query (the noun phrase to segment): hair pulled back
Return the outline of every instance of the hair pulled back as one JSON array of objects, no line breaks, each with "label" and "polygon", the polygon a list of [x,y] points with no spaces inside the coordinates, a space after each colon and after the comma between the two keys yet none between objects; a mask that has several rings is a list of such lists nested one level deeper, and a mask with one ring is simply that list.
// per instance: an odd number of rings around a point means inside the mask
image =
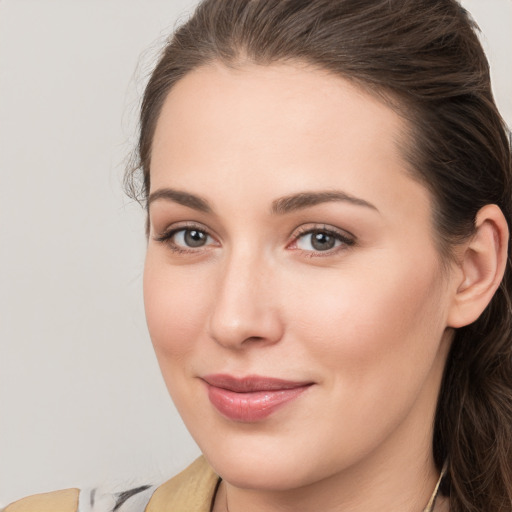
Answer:
[{"label": "hair pulled back", "polygon": [[[512,197],[510,141],[492,96],[488,63],[476,34],[476,25],[456,0],[203,0],[189,21],[180,27],[169,40],[147,85],[142,103],[137,165],[126,174],[127,191],[143,202],[149,192],[152,139],[163,102],[173,85],[192,70],[215,61],[234,67],[249,62],[264,65],[280,62],[300,61],[343,77],[380,96],[409,121],[410,137],[402,149],[414,176],[432,192],[434,206],[434,220],[441,254],[448,258],[453,245],[473,235],[476,214],[485,204],[498,204],[511,228]],[[448,470],[442,491],[450,496],[450,512],[512,512],[512,317],[511,300],[512,282],[510,253],[504,280],[488,307],[476,322],[456,331],[440,391],[434,428],[433,453],[438,469],[448,458]]]}]

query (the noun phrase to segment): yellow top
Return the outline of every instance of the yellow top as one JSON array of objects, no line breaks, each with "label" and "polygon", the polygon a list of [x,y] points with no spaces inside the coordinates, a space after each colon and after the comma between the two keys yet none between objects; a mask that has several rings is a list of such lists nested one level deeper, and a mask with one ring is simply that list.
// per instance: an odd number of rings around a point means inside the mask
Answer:
[{"label": "yellow top", "polygon": [[219,481],[219,478],[203,457],[199,457],[198,459],[182,472],[159,487],[154,493],[146,509],[146,512],[210,512],[212,504]]},{"label": "yellow top", "polygon": [[78,503],[79,489],[68,489],[65,490],[31,496],[24,498],[9,505],[3,510],[6,512],[75,512],[78,507]]},{"label": "yellow top", "polygon": [[[194,463],[173,478],[156,488],[144,512],[210,512],[214,496],[219,482],[219,478],[203,457],[199,457]],[[80,492],[78,488],[59,491],[26,497],[7,506],[2,512],[79,512],[78,506]]]}]

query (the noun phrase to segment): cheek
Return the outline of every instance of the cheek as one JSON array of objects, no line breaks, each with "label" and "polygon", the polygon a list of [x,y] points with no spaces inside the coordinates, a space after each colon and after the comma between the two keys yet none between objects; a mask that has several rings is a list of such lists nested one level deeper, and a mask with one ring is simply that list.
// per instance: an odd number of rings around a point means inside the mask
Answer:
[{"label": "cheek", "polygon": [[[307,286],[308,294],[291,294],[296,321],[292,338],[301,345],[302,360],[311,368],[318,369],[326,402],[311,418],[311,429],[317,428],[316,416],[321,414],[332,419],[325,422],[323,436],[331,440],[331,447],[349,458],[372,448],[402,422],[412,410],[422,411],[423,418],[431,413],[437,390],[433,384],[438,351],[444,330],[443,280],[438,276],[436,264],[430,268],[423,267],[420,273],[415,265],[392,267],[388,265],[385,272],[350,272]],[[300,296],[309,298],[306,306]]]},{"label": "cheek", "polygon": [[[301,338],[308,351],[309,356],[349,377],[353,381],[375,379],[380,372],[383,378],[402,378],[412,366],[428,371],[428,362],[434,358],[444,329],[443,281],[440,276],[437,263],[432,258],[430,266],[419,266],[412,260],[406,264],[393,264],[382,255],[378,262],[365,266],[366,270],[345,268],[334,279],[330,276],[314,284],[305,282],[302,292],[292,294],[290,300],[294,300],[293,308],[296,328],[295,336]],[[307,304],[300,298],[308,296]]]},{"label": "cheek", "polygon": [[164,365],[180,365],[192,351],[194,347],[191,339],[197,339],[204,328],[205,322],[205,315],[213,296],[213,291],[208,288],[208,279],[203,279],[197,269],[193,272],[183,267],[177,269],[160,261],[157,255],[153,255],[148,251],[144,272],[144,299],[146,318],[151,339],[158,359],[163,371],[165,370]]}]

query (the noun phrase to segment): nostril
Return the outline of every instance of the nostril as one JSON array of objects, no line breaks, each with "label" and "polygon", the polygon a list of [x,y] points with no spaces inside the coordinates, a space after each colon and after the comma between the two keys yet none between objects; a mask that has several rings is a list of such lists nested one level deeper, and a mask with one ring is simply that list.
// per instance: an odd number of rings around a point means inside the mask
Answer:
[{"label": "nostril", "polygon": [[253,336],[248,338],[243,342],[245,343],[256,342],[263,341],[264,339],[263,337],[259,336]]}]

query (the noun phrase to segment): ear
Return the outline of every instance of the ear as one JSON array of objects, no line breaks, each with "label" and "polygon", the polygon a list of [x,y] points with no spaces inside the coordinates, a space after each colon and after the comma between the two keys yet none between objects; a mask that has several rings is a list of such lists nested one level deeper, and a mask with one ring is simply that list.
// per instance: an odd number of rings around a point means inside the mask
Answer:
[{"label": "ear", "polygon": [[461,254],[459,258],[459,271],[454,284],[455,292],[448,317],[448,326],[456,328],[468,325],[476,320],[484,310],[499,286],[504,274],[507,262],[509,232],[506,220],[500,208],[493,204],[489,204],[480,209],[476,217],[475,224],[476,230],[470,241],[461,246]]}]

